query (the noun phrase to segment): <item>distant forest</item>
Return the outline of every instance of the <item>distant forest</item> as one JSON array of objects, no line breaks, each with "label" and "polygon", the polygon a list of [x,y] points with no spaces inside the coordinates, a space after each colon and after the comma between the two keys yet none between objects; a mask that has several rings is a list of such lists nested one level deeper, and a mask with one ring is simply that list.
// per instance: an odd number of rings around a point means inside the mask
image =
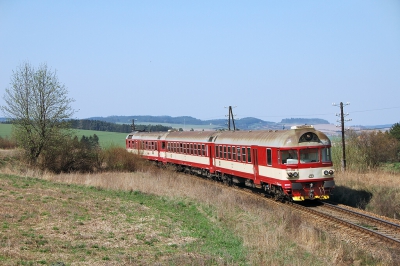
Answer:
[{"label": "distant forest", "polygon": [[[89,130],[104,131],[113,132],[128,133],[133,132],[132,125],[126,124],[119,124],[97,120],[82,119],[84,120],[70,120],[71,126],[72,128],[77,129]],[[170,127],[159,125],[135,125],[135,131],[144,131],[149,132],[149,131],[153,132],[158,131],[167,131],[173,129]]]}]

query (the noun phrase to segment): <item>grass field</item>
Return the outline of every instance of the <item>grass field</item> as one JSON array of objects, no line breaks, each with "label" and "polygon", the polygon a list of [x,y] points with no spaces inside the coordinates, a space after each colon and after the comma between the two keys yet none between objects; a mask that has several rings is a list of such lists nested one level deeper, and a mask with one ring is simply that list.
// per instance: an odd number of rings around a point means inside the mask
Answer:
[{"label": "grass field", "polygon": [[212,222],[211,217],[213,210],[209,207],[187,200],[171,199],[147,194],[137,191],[106,190],[98,187],[64,184],[35,179],[0,174],[0,194],[2,214],[0,238],[0,265],[153,265],[157,262],[167,265],[244,265],[246,260],[246,251],[240,239],[229,229],[218,223]]},{"label": "grass field", "polygon": [[[80,138],[84,135],[88,137],[89,136],[93,136],[91,135],[96,134],[99,138],[99,140],[101,147],[106,148],[110,146],[126,147],[125,146],[125,139],[128,134],[129,133],[122,133],[110,132],[100,131],[84,130],[80,130],[74,129],[75,134]],[[0,137],[6,138],[11,136],[12,126],[11,124],[0,124]]]}]

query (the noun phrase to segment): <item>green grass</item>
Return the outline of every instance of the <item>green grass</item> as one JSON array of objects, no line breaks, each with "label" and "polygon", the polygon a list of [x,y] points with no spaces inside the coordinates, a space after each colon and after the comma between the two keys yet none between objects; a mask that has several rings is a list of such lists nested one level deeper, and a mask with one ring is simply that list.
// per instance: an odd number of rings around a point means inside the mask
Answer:
[{"label": "green grass", "polygon": [[0,137],[5,138],[9,137],[11,136],[12,126],[11,124],[4,124],[0,123]]},{"label": "green grass", "polygon": [[114,265],[121,264],[152,265],[158,262],[163,265],[246,265],[246,251],[241,240],[230,230],[212,219],[215,214],[212,208],[188,199],[173,199],[146,194],[139,191],[119,191],[83,186],[62,184],[36,179],[0,174],[0,196],[3,212],[0,234],[0,254],[8,254],[0,257],[1,265],[53,264],[61,261],[67,265],[79,262],[94,265],[107,261]]}]

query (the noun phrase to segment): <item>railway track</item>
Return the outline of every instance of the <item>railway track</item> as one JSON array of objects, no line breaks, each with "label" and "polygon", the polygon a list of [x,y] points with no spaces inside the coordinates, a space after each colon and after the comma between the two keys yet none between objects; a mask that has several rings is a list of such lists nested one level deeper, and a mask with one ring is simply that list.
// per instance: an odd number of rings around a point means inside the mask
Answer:
[{"label": "railway track", "polygon": [[[397,250],[400,250],[400,224],[398,224],[350,209],[341,207],[330,203],[318,201],[313,201],[309,204],[280,202],[275,200],[271,197],[266,197],[266,195],[258,190],[252,189],[246,187],[230,186],[229,187],[253,196],[261,197],[270,204],[280,207],[284,206],[302,214],[320,223],[324,222],[337,230],[342,230],[354,239],[358,239],[358,245],[361,241],[365,247],[369,245],[386,247]],[[204,178],[200,178],[208,182],[212,182],[217,185],[227,188],[228,186],[220,182]]]},{"label": "railway track", "polygon": [[333,204],[322,202],[319,204],[315,204],[310,206],[306,206],[299,204],[291,204],[292,207],[304,213],[311,214],[336,224],[341,228],[350,228],[351,230],[359,233],[360,238],[362,237],[369,242],[379,244],[384,244],[400,250],[400,225],[363,213],[345,208]]}]

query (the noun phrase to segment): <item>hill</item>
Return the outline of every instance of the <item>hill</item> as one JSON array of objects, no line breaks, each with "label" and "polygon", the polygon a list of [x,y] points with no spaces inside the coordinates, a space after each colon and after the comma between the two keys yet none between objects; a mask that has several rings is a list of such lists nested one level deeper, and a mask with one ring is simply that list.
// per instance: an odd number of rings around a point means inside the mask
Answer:
[{"label": "hill", "polygon": [[[201,126],[213,129],[226,129],[228,126],[228,119],[222,119],[202,120],[188,116],[170,117],[172,116],[110,116],[106,117],[91,117],[87,120],[95,120],[113,123],[131,124],[133,119],[136,124],[145,124],[158,123],[164,125],[177,125],[182,127],[186,125]],[[315,118],[296,118],[284,119],[279,123],[267,121],[252,117],[244,117],[246,118],[236,119],[234,121],[236,129],[245,130],[276,129],[282,129],[285,125],[302,124],[329,124],[329,122],[323,119]],[[231,122],[231,127],[233,126],[233,122]]]}]

